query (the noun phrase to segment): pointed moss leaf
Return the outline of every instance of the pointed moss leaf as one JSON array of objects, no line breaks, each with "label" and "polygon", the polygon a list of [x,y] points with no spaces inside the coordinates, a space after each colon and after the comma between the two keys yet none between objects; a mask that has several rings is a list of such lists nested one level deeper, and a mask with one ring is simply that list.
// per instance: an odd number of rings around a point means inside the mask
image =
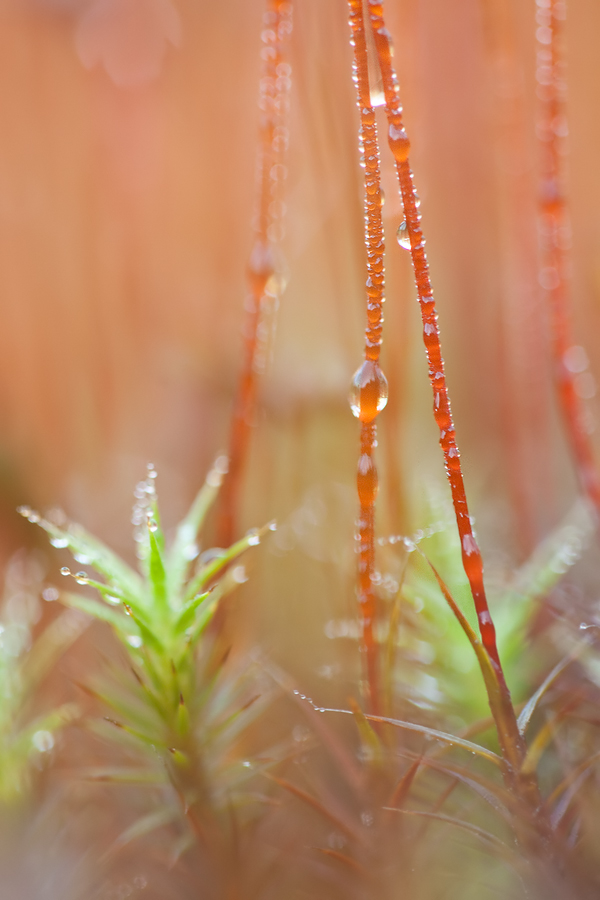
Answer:
[{"label": "pointed moss leaf", "polygon": [[268,531],[268,528],[264,528],[260,532],[253,534],[248,534],[238,541],[225,551],[222,556],[217,557],[209,562],[198,571],[188,584],[185,595],[184,602],[188,602],[195,596],[202,591],[202,589],[231,563],[235,559],[257,542],[257,538]]},{"label": "pointed moss leaf", "polygon": [[594,518],[586,501],[578,499],[559,526],[543,541],[538,545],[528,561],[522,566],[515,577],[511,592],[519,596],[520,600],[545,596],[563,576],[565,572],[577,562],[596,526]]},{"label": "pointed moss leaf", "polygon": [[[160,712],[153,708],[149,708],[147,704],[137,706],[129,702],[121,695],[107,693],[79,684],[80,687],[110,709],[116,716],[119,721],[123,719],[135,726],[137,730],[150,736],[155,732],[160,740],[161,720],[154,714]],[[112,715],[109,720],[113,721]]]},{"label": "pointed moss leaf", "polygon": [[110,717],[105,717],[106,722],[130,736],[146,745],[153,746],[160,746],[165,749],[167,745],[163,737],[157,737],[134,728]]},{"label": "pointed moss leaf", "polygon": [[215,725],[211,733],[211,738],[220,740],[225,744],[231,744],[235,738],[261,716],[273,700],[273,696],[269,695],[263,696],[254,695],[241,709],[235,711],[222,722]]},{"label": "pointed moss leaf", "polygon": [[182,812],[180,806],[167,807],[143,816],[125,830],[117,839],[115,843],[120,848],[134,840],[142,837],[168,824],[181,818]]},{"label": "pointed moss leaf", "polygon": [[173,626],[173,630],[175,634],[182,634],[192,623],[195,617],[197,611],[211,595],[212,591],[208,591],[198,595],[188,602],[181,611]]},{"label": "pointed moss leaf", "polygon": [[202,635],[214,616],[219,602],[224,593],[224,584],[220,583],[210,594],[206,601],[201,605],[190,630],[189,637],[190,646],[194,646]]},{"label": "pointed moss leaf", "polygon": [[367,719],[354,698],[349,698],[349,702],[360,736],[365,758],[373,767],[380,767],[383,762],[383,750],[380,739]]},{"label": "pointed moss leaf", "polygon": [[163,556],[158,538],[157,537],[158,532],[154,532],[149,530],[149,539],[148,575],[152,591],[152,595],[158,611],[164,612],[168,607],[166,573]]},{"label": "pointed moss leaf", "polygon": [[143,584],[140,576],[107,547],[77,524],[71,524],[67,530],[63,530],[42,519],[39,524],[51,537],[61,539],[66,542],[72,553],[87,558],[91,566],[108,581],[114,583],[137,604],[143,603]]},{"label": "pointed moss leaf", "polygon": [[169,869],[173,868],[184,854],[196,844],[196,836],[191,832],[187,832],[177,838],[173,843],[167,854],[168,864]]},{"label": "pointed moss leaf", "polygon": [[[387,717],[365,714],[365,718],[369,721],[389,724],[404,730],[414,731],[428,737],[468,751],[492,762],[500,768],[503,764],[502,759],[494,752],[480,745],[454,735],[414,723]],[[323,708],[324,713],[333,713],[353,715],[351,710]]]},{"label": "pointed moss leaf", "polygon": [[419,810],[395,809],[388,806],[383,808],[391,812],[397,812],[409,816],[417,816],[426,818],[457,827],[471,833],[478,838],[495,849],[501,852],[505,857],[514,855],[514,851],[506,844],[494,835],[478,826],[466,821],[457,819],[440,813]]},{"label": "pointed moss leaf", "polygon": [[131,618],[127,616],[118,609],[108,607],[92,599],[68,592],[63,592],[61,595],[61,600],[65,605],[83,612],[98,620],[106,622],[113,626],[117,631],[127,637],[138,632]]},{"label": "pointed moss leaf", "polygon": [[533,714],[539,702],[545,693],[556,679],[569,664],[577,658],[580,654],[588,645],[588,641],[582,641],[566,656],[555,666],[544,680],[540,686],[525,705],[518,718],[518,725],[521,735],[524,735]]},{"label": "pointed moss leaf", "polygon": [[177,711],[177,718],[176,725],[178,734],[181,736],[187,735],[190,729],[190,718],[188,709],[181,696]]},{"label": "pointed moss leaf", "polygon": [[337,828],[353,840],[360,841],[360,835],[356,830],[352,821],[341,818],[317,798],[288,780],[284,778],[265,772],[265,777],[274,782],[306,804],[320,813],[324,819],[328,820]]},{"label": "pointed moss leaf", "polygon": [[207,481],[199,491],[187,515],[178,527],[174,541],[167,558],[167,574],[169,591],[170,595],[177,598],[181,593],[199,530],[202,526],[204,520],[218,493],[218,486]]},{"label": "pointed moss leaf", "polygon": [[112,767],[98,767],[89,769],[82,771],[82,777],[86,780],[108,783],[123,784],[134,784],[139,785],[146,784],[150,785],[163,784],[167,781],[165,773],[158,770],[154,770],[138,768]]},{"label": "pointed moss leaf", "polygon": [[135,612],[131,608],[126,607],[127,612],[139,630],[139,635],[144,645],[148,648],[153,650],[160,655],[165,652],[165,647],[163,643],[157,636],[154,630]]},{"label": "pointed moss leaf", "polygon": [[18,756],[25,758],[36,750],[34,736],[39,732],[46,732],[54,734],[78,718],[80,711],[77,704],[69,703],[62,706],[48,714],[39,717],[27,724],[12,743],[12,750]]},{"label": "pointed moss leaf", "polygon": [[23,669],[23,677],[27,692],[33,692],[68,647],[72,645],[86,629],[90,623],[89,617],[76,609],[70,609],[62,612],[44,631],[38,638],[26,658]]}]

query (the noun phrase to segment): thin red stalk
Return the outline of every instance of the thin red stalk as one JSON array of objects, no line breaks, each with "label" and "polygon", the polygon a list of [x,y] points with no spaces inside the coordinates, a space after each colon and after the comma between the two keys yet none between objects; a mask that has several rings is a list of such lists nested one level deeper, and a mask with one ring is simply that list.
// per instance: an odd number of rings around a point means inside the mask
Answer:
[{"label": "thin red stalk", "polygon": [[541,166],[542,186],[539,203],[540,270],[539,281],[550,310],[553,355],[556,386],[581,488],[593,504],[596,514],[600,518],[600,476],[585,423],[584,409],[578,394],[573,370],[585,368],[585,361],[569,360],[569,350],[573,346],[569,309],[569,254],[570,222],[564,191],[563,159],[567,124],[564,99],[565,91],[562,23],[565,16],[565,3],[561,0],[537,1],[537,93],[541,106],[538,133],[542,156]]},{"label": "thin red stalk", "polygon": [[368,71],[368,60],[362,0],[349,0],[350,24],[354,54],[353,73],[360,116],[360,139],[364,156],[365,214],[365,241],[367,252],[367,325],[365,335],[364,362],[353,378],[352,410],[361,422],[360,449],[357,476],[357,486],[360,508],[358,524],[358,582],[357,587],[361,628],[361,648],[365,662],[369,707],[375,713],[379,708],[379,654],[373,631],[377,605],[374,587],[375,565],[375,502],[378,490],[378,476],[373,457],[376,441],[376,417],[387,401],[387,383],[379,365],[383,317],[382,306],[384,299],[384,244],[378,139],[374,110],[371,104]]},{"label": "thin red stalk", "polygon": [[482,643],[488,653],[497,677],[501,700],[498,732],[505,757],[517,769],[525,756],[525,744],[519,733],[514,712],[498,654],[495,630],[485,593],[482,557],[472,529],[445,375],[436,310],[420,220],[419,205],[409,161],[410,143],[403,124],[398,84],[392,61],[393,50],[389,33],[385,27],[382,3],[378,0],[368,0],[370,16],[385,94],[389,144],[394,156],[410,243],[410,249],[423,323],[423,334],[434,401],[434,417],[440,432],[440,440],[460,538],[463,567],[470,585],[478,620]]},{"label": "thin red stalk", "polygon": [[229,445],[229,472],[221,491],[217,528],[217,540],[220,546],[228,547],[234,539],[242,480],[256,408],[257,379],[264,371],[266,363],[266,335],[261,334],[261,325],[278,303],[278,297],[284,286],[281,260],[277,256],[277,245],[282,237],[284,212],[283,193],[286,169],[283,164],[289,139],[288,120],[291,67],[287,54],[292,27],[292,3],[288,0],[267,0],[263,21],[259,102],[260,118],[256,181],[256,203],[253,245],[247,267],[248,294],[244,306],[245,310],[243,359],[234,406]]}]

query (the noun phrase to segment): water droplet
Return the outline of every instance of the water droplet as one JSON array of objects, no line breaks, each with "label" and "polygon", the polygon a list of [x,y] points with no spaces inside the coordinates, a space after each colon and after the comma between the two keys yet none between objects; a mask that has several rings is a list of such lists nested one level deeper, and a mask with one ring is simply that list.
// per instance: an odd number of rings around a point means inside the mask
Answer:
[{"label": "water droplet", "polygon": [[295,725],[292,731],[292,737],[295,742],[300,743],[307,741],[310,737],[310,732],[305,726],[301,725]]},{"label": "water droplet", "polygon": [[89,583],[89,579],[86,572],[80,571],[75,574],[75,578],[78,584],[84,585]]},{"label": "water droplet", "polygon": [[40,514],[36,511],[32,511],[28,517],[27,517],[29,522],[33,524],[37,524],[40,522],[41,518]]},{"label": "water droplet", "polygon": [[142,645],[142,638],[137,635],[129,635],[126,640],[129,645],[135,648],[140,648]]},{"label": "water droplet", "polygon": [[33,511],[30,507],[25,505],[22,505],[17,508],[17,512],[22,516],[26,518],[29,518]]},{"label": "water droplet", "polygon": [[248,768],[250,768],[252,764],[251,763],[250,761],[246,760],[242,762],[242,766]]},{"label": "water droplet", "polygon": [[372,107],[377,108],[385,106],[386,101],[385,94],[383,89],[383,85],[381,83],[371,87],[370,92],[370,101]]},{"label": "water droplet", "polygon": [[62,549],[67,547],[69,542],[67,537],[57,536],[50,539],[50,543],[53,547]]},{"label": "water droplet", "polygon": [[279,256],[276,263],[277,267],[268,278],[265,285],[265,292],[273,297],[281,297],[285,291],[289,280],[289,274],[286,266],[281,257]]},{"label": "water droplet", "polygon": [[223,478],[222,474],[213,468],[208,473],[206,477],[206,484],[211,487],[217,488],[221,486]]},{"label": "water droplet", "polygon": [[388,383],[378,364],[371,360],[365,360],[352,379],[349,401],[353,415],[366,423],[373,421],[379,412],[386,406],[388,398]]},{"label": "water droplet", "polygon": [[410,143],[406,131],[402,126],[398,127],[392,123],[389,127],[388,134],[388,140],[390,148],[397,162],[403,162],[407,160],[410,152]]},{"label": "water droplet", "polygon": [[66,567],[61,567],[60,571],[63,576],[70,576],[71,572],[70,568],[65,566]]},{"label": "water droplet", "polygon": [[92,563],[92,558],[82,553],[74,553],[73,556],[76,561],[84,565]]},{"label": "water droplet", "polygon": [[583,372],[589,367],[589,360],[584,347],[577,345],[573,345],[566,350],[563,357],[564,364],[569,371],[575,374]]},{"label": "water droplet", "polygon": [[407,223],[405,218],[398,227],[396,234],[397,241],[400,247],[407,250],[411,250],[410,235]]},{"label": "water droplet", "polygon": [[218,456],[214,463],[213,468],[221,474],[223,475],[227,474],[229,467],[229,461],[226,455],[223,454]]},{"label": "water droplet", "polygon": [[248,276],[255,294],[261,296],[264,292],[268,281],[275,274],[275,262],[273,248],[267,243],[263,241],[257,240],[254,245],[251,252],[248,264]]},{"label": "water droplet", "polygon": [[48,752],[53,748],[55,743],[53,735],[48,730],[39,730],[34,733],[31,740],[34,747],[40,752]]},{"label": "water droplet", "polygon": [[216,559],[224,557],[226,555],[226,551],[222,549],[217,547],[213,547],[206,550],[200,555],[198,563],[200,567],[204,566]]},{"label": "water droplet", "polygon": [[246,572],[245,566],[239,565],[234,567],[231,573],[233,579],[236,583],[240,584],[245,583],[248,579]]},{"label": "water droplet", "polygon": [[150,518],[148,521],[148,530],[153,533],[155,533],[158,529],[158,524],[155,519]]},{"label": "water droplet", "polygon": [[251,529],[246,535],[249,546],[254,546],[260,544],[260,535],[257,529]]},{"label": "water droplet", "polygon": [[361,505],[367,506],[373,503],[377,495],[378,489],[378,480],[377,471],[372,457],[368,453],[364,453],[359,457],[357,476],[357,484],[358,494]]}]

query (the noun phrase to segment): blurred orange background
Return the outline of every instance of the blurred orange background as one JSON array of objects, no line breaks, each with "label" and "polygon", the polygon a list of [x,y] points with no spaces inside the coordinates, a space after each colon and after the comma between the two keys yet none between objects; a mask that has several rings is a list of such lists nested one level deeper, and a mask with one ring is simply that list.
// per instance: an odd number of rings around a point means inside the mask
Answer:
[{"label": "blurred orange background", "polygon": [[[240,363],[245,268],[251,242],[262,2],[215,3],[162,0],[5,0],[0,11],[0,435],[5,553],[25,538],[12,507],[21,500],[43,507],[58,504],[125,553],[131,553],[128,517],[131,490],[150,459],[158,467],[167,523],[182,513],[216,453],[227,445],[229,416]],[[440,318],[448,376],[467,482],[484,549],[498,540],[518,562],[556,522],[572,498],[575,484],[551,389],[546,315],[538,297],[536,217],[537,175],[534,4],[513,0],[388,0],[387,6]],[[328,618],[327,603],[352,608],[354,474],[359,431],[345,400],[351,375],[360,362],[364,311],[361,186],[346,4],[301,0],[294,10],[292,111],[287,233],[282,245],[291,276],[278,317],[271,368],[263,381],[240,530],[277,516],[284,528],[274,555],[298,551],[298,601]],[[418,526],[419,496],[428,480],[443,482],[409,261],[393,237],[402,216],[387,148],[383,148],[388,291],[382,363],[390,382],[390,401],[380,423],[380,533],[399,533]],[[595,38],[600,28],[600,6],[583,0],[568,10],[569,183],[573,225],[573,306],[576,340],[585,345],[595,372],[600,362],[597,342],[600,222],[599,126],[600,85]],[[307,575],[314,562],[338,565],[334,575]],[[592,381],[587,380],[589,414],[598,414]],[[281,583],[269,602],[272,614],[281,605]]]}]

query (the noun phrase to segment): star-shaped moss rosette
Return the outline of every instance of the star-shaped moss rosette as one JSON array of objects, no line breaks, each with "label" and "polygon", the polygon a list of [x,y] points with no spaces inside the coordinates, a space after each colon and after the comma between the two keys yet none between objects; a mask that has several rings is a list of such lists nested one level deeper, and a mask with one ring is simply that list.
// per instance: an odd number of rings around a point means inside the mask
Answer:
[{"label": "star-shaped moss rosette", "polygon": [[69,592],[60,592],[61,602],[109,624],[126,651],[134,679],[122,672],[111,672],[120,684],[118,690],[83,688],[111,707],[112,715],[93,727],[123,744],[142,766],[94,773],[102,781],[169,784],[176,789],[171,806],[149,813],[148,822],[135,822],[132,837],[179,817],[184,810],[195,834],[205,839],[214,827],[219,807],[230,803],[254,771],[252,763],[235,759],[234,744],[242,731],[269,699],[252,684],[252,665],[223,676],[223,653],[217,650],[218,640],[206,631],[223,596],[246,579],[245,568],[237,562],[241,554],[275,528],[274,522],[250,532],[227,549],[213,548],[202,553],[196,540],[227,469],[227,459],[219,456],[186,516],[177,528],[171,545],[167,548],[161,525],[156,490],[156,470],[149,464],[146,479],[137,485],[132,519],[139,563],[138,572],[76,523],[58,524],[23,506],[20,513],[46,530],[54,547],[69,549],[78,563],[94,570],[103,580],[63,566],[60,572],[99,592],[101,601]]}]

